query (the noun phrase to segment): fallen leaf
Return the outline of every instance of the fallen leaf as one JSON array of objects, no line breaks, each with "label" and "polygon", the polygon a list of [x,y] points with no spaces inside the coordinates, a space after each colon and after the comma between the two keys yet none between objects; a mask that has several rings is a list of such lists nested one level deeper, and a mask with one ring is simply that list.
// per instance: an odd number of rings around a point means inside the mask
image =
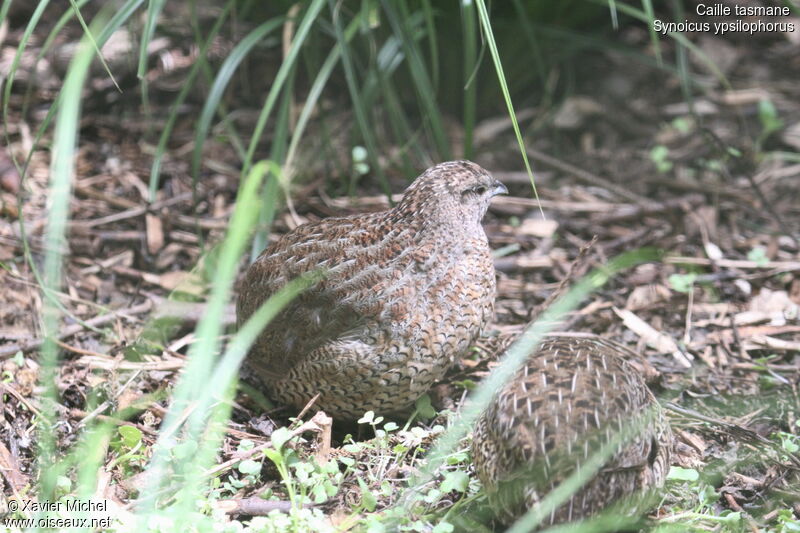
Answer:
[{"label": "fallen leaf", "polygon": [[671,353],[677,362],[682,366],[686,368],[692,367],[690,361],[694,357],[690,354],[684,354],[673,339],[667,335],[658,331],[644,321],[632,312],[627,310],[623,310],[613,307],[614,312],[623,320],[624,325],[638,335],[650,346],[660,352],[667,353]]},{"label": "fallen leaf", "polygon": [[0,443],[0,471],[14,492],[20,492],[29,484],[29,477],[22,473],[17,459],[1,441]]}]

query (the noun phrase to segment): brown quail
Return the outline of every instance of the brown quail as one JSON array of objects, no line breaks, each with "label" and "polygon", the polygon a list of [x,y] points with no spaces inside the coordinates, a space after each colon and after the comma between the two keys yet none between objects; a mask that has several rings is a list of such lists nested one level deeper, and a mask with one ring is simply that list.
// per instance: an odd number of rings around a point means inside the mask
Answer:
[{"label": "brown quail", "polygon": [[401,201],[393,208],[382,212],[327,219],[299,226],[265,249],[249,268],[242,283],[237,304],[237,322],[241,325],[265,300],[293,278],[320,269],[323,279],[301,294],[265,328],[250,351],[244,365],[244,378],[263,386],[272,400],[300,408],[319,392],[315,407],[337,418],[355,419],[368,410],[388,414],[408,408],[469,348],[492,315],[495,296],[495,274],[491,253],[481,221],[493,196],[508,191],[477,164],[467,161],[452,161],[429,168],[408,187]]},{"label": "brown quail", "polygon": [[600,470],[562,505],[545,518],[544,523],[554,524],[586,518],[616,504],[615,512],[630,514],[646,511],[645,496],[662,485],[669,468],[672,436],[668,422],[641,375],[627,360],[638,356],[622,346],[598,337],[578,337],[562,335],[546,337],[511,380],[502,388],[479,418],[474,433],[472,450],[476,471],[484,486],[495,514],[502,522],[512,522],[536,504],[612,439],[617,439],[620,431],[632,432],[634,437],[614,445],[613,454]]}]

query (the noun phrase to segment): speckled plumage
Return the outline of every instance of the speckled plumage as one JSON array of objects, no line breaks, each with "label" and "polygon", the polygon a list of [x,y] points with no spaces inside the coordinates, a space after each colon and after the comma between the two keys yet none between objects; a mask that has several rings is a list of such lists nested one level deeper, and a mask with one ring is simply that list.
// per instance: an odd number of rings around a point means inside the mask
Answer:
[{"label": "speckled plumage", "polygon": [[507,191],[482,168],[466,160],[439,164],[422,173],[408,188],[399,204],[388,211],[326,219],[298,227],[264,250],[245,275],[237,304],[237,320],[240,325],[268,298],[291,279],[321,268],[325,277],[298,297],[265,328],[249,353],[245,365],[245,376],[263,386],[274,401],[300,408],[319,392],[315,407],[335,417],[354,419],[369,410],[387,414],[409,407],[469,348],[492,315],[495,295],[495,273],[489,247],[481,222],[493,195]]},{"label": "speckled plumage", "polygon": [[644,495],[662,485],[669,468],[672,437],[668,422],[641,375],[626,360],[637,355],[620,345],[597,337],[548,336],[547,337],[505,387],[498,393],[478,420],[473,439],[474,466],[498,518],[506,522],[514,521],[542,499],[621,431],[635,432],[633,437],[621,444],[599,472],[565,503],[544,520],[550,525],[588,517],[618,503],[623,514],[643,511]]}]

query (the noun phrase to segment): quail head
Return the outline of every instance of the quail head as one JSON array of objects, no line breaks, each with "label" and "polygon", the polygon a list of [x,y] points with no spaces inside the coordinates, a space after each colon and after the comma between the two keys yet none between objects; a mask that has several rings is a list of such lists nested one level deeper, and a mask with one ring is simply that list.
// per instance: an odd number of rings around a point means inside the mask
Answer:
[{"label": "quail head", "polygon": [[325,219],[297,227],[263,251],[246,273],[237,300],[237,322],[241,325],[264,301],[291,280],[311,271],[321,271],[322,279],[298,296],[264,329],[250,351],[244,365],[244,378],[262,386],[273,400],[299,409],[319,393],[315,406],[338,418],[355,419],[368,410],[383,413],[398,412],[410,406],[469,348],[492,315],[495,296],[495,273],[488,243],[481,221],[493,197],[508,190],[477,164],[467,161],[452,161],[429,168],[409,186],[399,204],[383,212]]},{"label": "quail head", "polygon": [[632,515],[647,510],[647,500],[663,483],[669,467],[672,437],[668,422],[641,375],[627,360],[639,356],[620,345],[597,337],[562,336],[547,337],[528,358],[521,368],[493,399],[479,419],[474,432],[472,449],[474,465],[496,515],[502,522],[512,522],[536,505],[570,475],[578,471],[605,447],[610,454],[602,466],[564,503],[552,511],[544,520],[545,525],[582,519],[608,509],[620,515]]}]

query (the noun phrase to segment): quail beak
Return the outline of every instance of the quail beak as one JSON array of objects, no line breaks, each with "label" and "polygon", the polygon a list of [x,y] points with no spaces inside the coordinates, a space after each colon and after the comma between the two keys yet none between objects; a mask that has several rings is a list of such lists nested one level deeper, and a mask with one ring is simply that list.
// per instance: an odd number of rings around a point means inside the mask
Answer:
[{"label": "quail beak", "polygon": [[498,181],[495,181],[492,186],[491,192],[491,196],[493,197],[500,194],[508,194],[508,191],[505,185]]}]

